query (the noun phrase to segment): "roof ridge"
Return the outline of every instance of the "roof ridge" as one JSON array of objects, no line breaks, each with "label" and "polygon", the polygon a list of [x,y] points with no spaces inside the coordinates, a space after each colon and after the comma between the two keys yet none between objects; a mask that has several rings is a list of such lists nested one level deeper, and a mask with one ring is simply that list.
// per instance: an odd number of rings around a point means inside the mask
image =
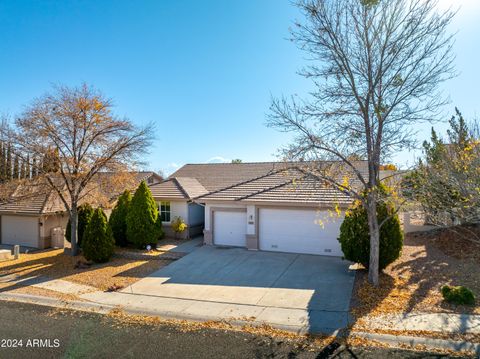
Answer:
[{"label": "roof ridge", "polygon": [[[309,161],[269,161],[249,162],[231,163],[231,162],[209,163],[187,163],[182,166],[193,165],[207,166],[210,165],[231,165],[254,164],[290,164],[309,163],[313,162],[330,163],[343,163],[343,161],[341,160],[313,160]],[[352,162],[365,162],[368,160],[356,160]]]},{"label": "roof ridge", "polygon": [[214,191],[212,191],[203,195],[194,198],[194,199],[198,199],[203,197],[206,196],[224,191],[238,186],[249,183],[268,176],[278,173],[282,171],[285,171],[285,169],[278,169],[280,170],[271,171],[267,173],[260,176],[243,181]]},{"label": "roof ridge", "polygon": [[40,209],[40,213],[44,214],[44,210],[47,204],[51,197],[52,193],[52,191],[49,191],[46,195],[44,200]]},{"label": "roof ridge", "polygon": [[186,190],[181,184],[178,180],[177,177],[173,177],[172,179],[174,180],[177,186],[183,194],[184,194],[186,198],[191,199],[192,199]]}]

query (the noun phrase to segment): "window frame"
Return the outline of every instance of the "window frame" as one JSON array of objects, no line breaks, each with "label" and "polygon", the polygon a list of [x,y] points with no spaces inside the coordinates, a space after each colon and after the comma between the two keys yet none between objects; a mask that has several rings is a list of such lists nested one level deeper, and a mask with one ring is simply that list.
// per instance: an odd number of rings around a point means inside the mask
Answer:
[{"label": "window frame", "polygon": [[[171,202],[169,201],[160,201],[158,204],[158,209],[159,213],[162,223],[170,223],[171,221]],[[169,218],[168,219],[168,220],[165,219]]]}]

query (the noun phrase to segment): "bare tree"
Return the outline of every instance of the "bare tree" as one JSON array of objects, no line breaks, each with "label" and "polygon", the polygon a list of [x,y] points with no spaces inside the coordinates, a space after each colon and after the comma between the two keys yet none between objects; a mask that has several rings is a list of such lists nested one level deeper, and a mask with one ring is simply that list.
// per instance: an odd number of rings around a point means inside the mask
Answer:
[{"label": "bare tree", "polygon": [[[438,88],[440,83],[453,76],[452,35],[447,35],[447,27],[455,13],[449,10],[442,12],[436,10],[437,0],[300,0],[297,4],[305,17],[305,21],[296,23],[292,32],[293,40],[308,56],[311,63],[299,73],[312,81],[315,87],[308,99],[289,98],[273,99],[268,125],[296,134],[293,143],[283,150],[288,159],[302,159],[311,164],[309,170],[325,180],[332,186],[361,201],[367,210],[371,242],[369,272],[369,281],[378,286],[379,226],[375,211],[379,199],[380,165],[399,150],[413,146],[414,126],[420,122],[435,118],[445,101]],[[352,181],[348,182],[329,171],[335,166],[315,165],[320,160],[334,160],[342,162],[341,169],[352,175]],[[366,169],[362,172],[362,165],[351,158],[366,158]]]},{"label": "bare tree", "polygon": [[53,91],[35,100],[15,122],[15,127],[9,130],[9,137],[19,153],[28,154],[30,158],[44,159],[31,164],[33,173],[37,174],[36,183],[42,182],[48,188],[56,192],[69,214],[72,228],[71,233],[72,255],[77,255],[77,209],[82,199],[91,197],[94,190],[102,180],[103,174],[109,171],[126,173],[130,169],[141,163],[138,156],[145,152],[151,140],[151,126],[141,129],[136,127],[127,119],[120,119],[112,113],[112,102],[98,91],[84,84],[80,87],[71,88],[63,86],[55,87]]}]

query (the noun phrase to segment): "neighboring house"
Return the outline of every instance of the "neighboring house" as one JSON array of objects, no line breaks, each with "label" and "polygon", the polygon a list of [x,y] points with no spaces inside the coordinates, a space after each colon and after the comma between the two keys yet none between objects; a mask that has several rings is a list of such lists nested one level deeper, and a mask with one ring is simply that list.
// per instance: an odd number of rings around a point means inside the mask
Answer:
[{"label": "neighboring house", "polygon": [[[34,181],[19,184],[4,203],[0,203],[0,244],[15,245],[42,249],[54,246],[63,248],[63,235],[57,244],[52,242],[52,229],[57,228],[63,234],[69,219],[64,206],[58,195],[51,188],[44,186],[37,186]],[[114,186],[109,186],[109,179],[114,182],[113,173],[100,173],[98,180],[99,191],[95,193],[100,197],[116,200],[119,194]],[[164,179],[154,172],[133,172],[129,174],[129,186],[133,191],[143,180],[152,185],[159,183]],[[105,209],[107,213],[111,210]]]},{"label": "neighboring house", "polygon": [[[28,187],[21,185],[15,189],[8,202],[0,204],[0,243],[10,245],[18,245],[35,248],[47,248],[52,246],[51,239],[52,230],[59,227],[64,229],[68,221],[68,216],[65,212],[64,206],[57,195],[52,190],[39,189],[35,192],[35,187]],[[57,243],[57,246],[63,247],[63,243]]]},{"label": "neighboring house", "polygon": [[135,179],[136,185],[140,184],[141,181],[145,181],[149,186],[162,182],[164,180],[162,176],[152,171],[141,171],[135,173]]},{"label": "neighboring house", "polygon": [[[251,250],[260,250],[338,256],[343,255],[337,239],[343,216],[337,209],[346,207],[353,201],[350,197],[336,190],[301,170],[302,163],[287,163],[267,162],[265,163],[187,164],[175,172],[165,181],[151,187],[152,193],[158,204],[163,216],[166,229],[174,216],[180,216],[185,219],[187,224],[198,227],[200,214],[203,213],[204,239],[205,244],[245,247]],[[366,171],[365,162],[359,162],[360,170]]]}]

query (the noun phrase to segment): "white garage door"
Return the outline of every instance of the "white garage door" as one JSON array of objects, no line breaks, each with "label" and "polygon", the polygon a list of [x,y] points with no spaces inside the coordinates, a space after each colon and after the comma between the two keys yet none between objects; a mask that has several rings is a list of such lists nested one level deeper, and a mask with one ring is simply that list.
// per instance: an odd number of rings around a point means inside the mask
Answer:
[{"label": "white garage door", "polygon": [[39,231],[39,221],[37,217],[16,216],[1,215],[1,238],[2,244],[18,245],[30,247],[38,247]]},{"label": "white garage door", "polygon": [[343,219],[335,216],[331,217],[327,211],[305,210],[275,209],[260,209],[259,214],[259,246],[260,250],[287,252],[313,254],[321,255],[342,256],[340,245],[337,240],[339,233],[339,229]]},{"label": "white garage door", "polygon": [[213,225],[214,229],[213,234],[213,240],[216,245],[238,246],[245,247],[246,245],[246,227],[247,225],[246,212],[214,211],[214,218]]}]

